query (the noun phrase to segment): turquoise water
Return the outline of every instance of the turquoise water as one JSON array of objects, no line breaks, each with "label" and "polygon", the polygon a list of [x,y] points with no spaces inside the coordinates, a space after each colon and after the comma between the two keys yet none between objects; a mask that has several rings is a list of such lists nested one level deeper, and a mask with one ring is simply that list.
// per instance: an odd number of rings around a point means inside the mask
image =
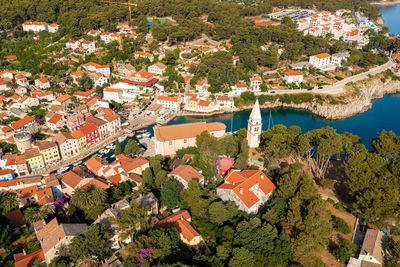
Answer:
[{"label": "turquoise water", "polygon": [[[279,108],[281,109],[262,110],[263,126],[263,130],[268,129],[270,110],[273,124],[283,124],[287,126],[296,125],[300,126],[304,132],[314,129],[330,126],[334,128],[339,132],[350,132],[361,137],[363,143],[370,149],[371,138],[375,136],[384,129],[387,130],[393,130],[396,134],[400,134],[400,95],[390,95],[383,98],[374,100],[372,108],[365,112],[346,119],[335,121],[331,121],[325,120],[308,112],[298,110]],[[247,128],[247,122],[250,114],[250,110],[230,114],[226,114],[209,117],[178,117],[169,123],[175,124],[199,121],[214,122],[223,122],[227,126],[226,131],[231,132],[231,121],[233,121],[232,130],[235,131],[241,128]]]},{"label": "turquoise water", "polygon": [[394,6],[384,7],[380,9],[380,13],[381,13],[383,18],[385,21],[386,26],[388,26],[390,30],[390,33],[392,33],[396,35],[400,35],[400,5],[398,5]]}]

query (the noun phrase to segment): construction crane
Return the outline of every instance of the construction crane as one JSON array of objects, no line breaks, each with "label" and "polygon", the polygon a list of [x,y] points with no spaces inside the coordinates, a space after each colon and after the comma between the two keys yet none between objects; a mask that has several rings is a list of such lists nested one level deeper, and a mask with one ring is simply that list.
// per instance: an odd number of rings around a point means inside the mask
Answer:
[{"label": "construction crane", "polygon": [[128,6],[129,10],[129,20],[132,21],[132,6],[137,6],[137,4],[135,3],[128,2],[124,2],[108,1],[100,1],[104,3],[105,3],[121,5],[125,5]]}]

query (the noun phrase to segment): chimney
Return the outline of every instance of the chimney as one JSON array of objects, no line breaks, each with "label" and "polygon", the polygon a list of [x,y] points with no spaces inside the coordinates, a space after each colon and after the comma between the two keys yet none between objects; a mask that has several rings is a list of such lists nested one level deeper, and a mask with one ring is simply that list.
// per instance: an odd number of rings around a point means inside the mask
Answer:
[{"label": "chimney", "polygon": [[243,192],[243,190],[242,186],[239,190],[239,191],[242,196]]},{"label": "chimney", "polygon": [[264,174],[261,174],[261,178],[263,181],[264,177]]}]

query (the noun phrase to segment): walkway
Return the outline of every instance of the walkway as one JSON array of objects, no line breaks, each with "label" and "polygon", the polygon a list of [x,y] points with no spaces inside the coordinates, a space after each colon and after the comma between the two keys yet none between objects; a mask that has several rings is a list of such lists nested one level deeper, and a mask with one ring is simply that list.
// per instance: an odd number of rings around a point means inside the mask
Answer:
[{"label": "walkway", "polygon": [[311,93],[319,93],[335,95],[338,94],[345,93],[344,88],[346,84],[353,82],[357,82],[369,78],[369,76],[373,76],[380,73],[385,71],[395,66],[395,63],[390,59],[388,62],[380,66],[372,68],[366,72],[361,73],[350,77],[348,77],[329,86],[326,86],[322,89],[318,89],[308,90],[304,89],[296,90],[275,90],[275,93],[267,92],[260,92],[254,93],[257,95],[271,95],[288,94]]}]

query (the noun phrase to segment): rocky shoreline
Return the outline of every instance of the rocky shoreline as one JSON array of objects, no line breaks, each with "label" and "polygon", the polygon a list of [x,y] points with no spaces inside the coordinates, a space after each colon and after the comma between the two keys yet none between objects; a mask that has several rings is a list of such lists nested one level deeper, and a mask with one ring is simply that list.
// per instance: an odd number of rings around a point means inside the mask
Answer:
[{"label": "rocky shoreline", "polygon": [[398,5],[400,4],[400,0],[397,0],[393,1],[382,1],[374,2],[370,2],[370,4],[376,7],[385,7]]},{"label": "rocky shoreline", "polygon": [[[360,95],[356,98],[350,100],[344,104],[330,104],[326,103],[320,104],[314,101],[309,103],[296,104],[292,103],[289,104],[280,102],[276,102],[272,103],[268,102],[260,106],[263,109],[284,108],[288,108],[307,111],[315,115],[328,120],[339,120],[351,117],[364,112],[371,108],[373,99],[381,98],[386,95],[400,93],[400,81],[393,81],[391,80],[384,83],[379,79],[373,79],[370,85],[366,85],[360,86]],[[232,113],[251,109],[253,106],[244,106],[246,107],[237,108],[233,110],[211,113],[177,114],[177,116],[194,116],[192,117],[201,116],[214,116],[226,113]],[[175,119],[175,116],[170,119]]]}]

